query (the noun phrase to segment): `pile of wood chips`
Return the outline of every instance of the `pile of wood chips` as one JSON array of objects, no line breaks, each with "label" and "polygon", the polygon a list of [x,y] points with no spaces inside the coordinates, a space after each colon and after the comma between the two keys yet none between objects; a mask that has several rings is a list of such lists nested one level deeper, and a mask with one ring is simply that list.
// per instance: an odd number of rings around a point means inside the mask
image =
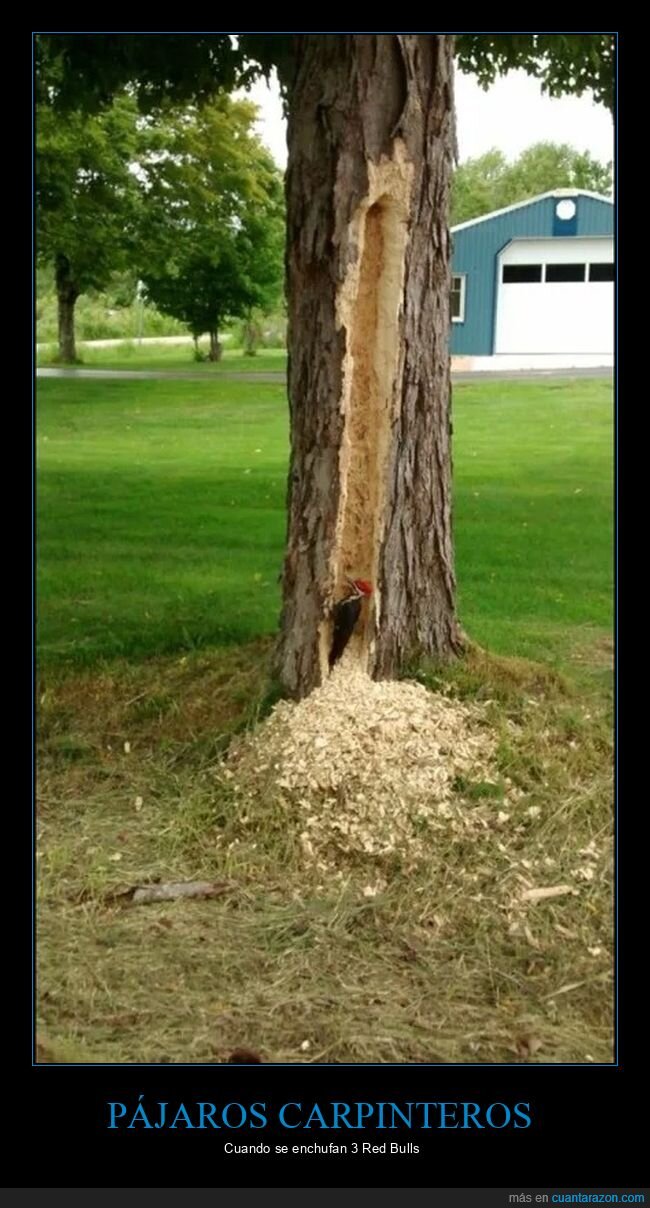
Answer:
[{"label": "pile of wood chips", "polygon": [[241,742],[229,757],[225,774],[233,780],[245,803],[270,792],[295,808],[305,862],[329,870],[339,868],[349,856],[387,857],[396,852],[414,864],[425,856],[437,831],[454,832],[465,838],[485,827],[482,810],[472,810],[458,801],[458,778],[484,782],[497,780],[493,759],[496,738],[486,724],[481,706],[467,705],[430,691],[414,681],[374,681],[352,661],[343,659],[323,685],[299,702],[280,701],[260,728]]}]

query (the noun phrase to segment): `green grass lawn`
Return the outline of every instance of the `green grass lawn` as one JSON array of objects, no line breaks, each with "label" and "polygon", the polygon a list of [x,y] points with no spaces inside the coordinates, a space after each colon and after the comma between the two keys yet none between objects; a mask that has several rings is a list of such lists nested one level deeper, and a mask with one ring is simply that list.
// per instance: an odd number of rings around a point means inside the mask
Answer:
[{"label": "green grass lawn", "polygon": [[[458,783],[458,805],[488,816],[481,844],[440,830],[427,860],[414,869],[395,852],[385,867],[375,855],[337,879],[304,866],[298,836],[303,824],[266,788],[246,804],[218,771],[232,738],[261,721],[271,705],[270,656],[279,611],[288,436],[284,387],[213,379],[202,382],[43,380],[38,383],[38,631],[40,650],[37,860],[39,903],[38,1062],[222,1062],[240,1045],[280,1062],[610,1062],[612,1058],[612,912],[611,831],[612,398],[609,382],[593,380],[461,384],[454,389],[455,527],[461,621],[477,646],[450,668],[423,666],[418,673],[429,687],[482,704],[497,739],[498,783]],[[224,886],[219,898],[127,907],[113,896],[140,883],[205,880]],[[573,888],[527,907],[524,921],[503,914],[503,883]],[[381,871],[386,887],[370,898],[363,890]]]},{"label": "green grass lawn", "polygon": [[[78,665],[122,654],[131,658],[243,641],[275,630],[280,600],[278,582],[283,552],[287,449],[287,409],[282,385],[230,383],[44,381],[39,384],[38,441],[39,509],[39,636],[43,661]],[[455,526],[460,616],[473,639],[499,652],[562,662],[584,635],[610,632],[612,609],[612,391],[608,381],[581,379],[566,382],[505,382],[456,385],[454,392]]]},{"label": "green grass lawn", "polygon": [[[223,372],[285,372],[287,358],[285,349],[261,349],[255,356],[245,356],[242,349],[225,346],[222,359],[218,362],[197,362],[194,358],[192,345],[148,344],[139,345],[136,341],[125,341],[120,345],[113,347],[91,347],[80,344],[78,350],[79,361],[84,368],[163,371],[198,373],[210,378]],[[37,359],[38,367],[57,366],[55,345],[38,350]],[[204,341],[201,345],[204,351],[207,347]]]},{"label": "green grass lawn", "polygon": [[277,579],[281,565],[284,519],[286,431],[284,387],[243,383],[107,382],[46,382],[40,383],[39,462],[40,636],[44,658],[80,663],[121,654],[135,657],[249,638],[272,629],[278,610]]},{"label": "green grass lawn", "polygon": [[570,656],[583,631],[600,630],[609,634],[612,621],[613,562],[613,419],[611,382],[579,379],[569,382],[507,382],[454,387],[455,533],[460,615],[465,627],[476,640],[496,651],[552,661]]}]

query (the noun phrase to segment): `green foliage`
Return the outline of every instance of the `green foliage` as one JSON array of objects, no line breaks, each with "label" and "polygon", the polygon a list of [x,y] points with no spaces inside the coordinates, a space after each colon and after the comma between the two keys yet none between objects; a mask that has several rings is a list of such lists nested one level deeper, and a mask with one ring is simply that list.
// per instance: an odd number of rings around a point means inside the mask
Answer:
[{"label": "green foliage", "polygon": [[132,99],[121,95],[97,117],[77,112],[67,115],[65,120],[48,105],[39,105],[36,117],[36,184],[37,252],[39,263],[52,265],[66,263],[66,277],[77,294],[105,287],[116,270],[125,268],[136,217],[138,198],[137,182],[128,167],[135,154],[137,110]]},{"label": "green foliage", "polygon": [[243,54],[228,33],[187,34],[115,33],[65,34],[37,34],[35,41],[35,57],[37,96],[39,100],[55,101],[58,108],[73,110],[80,106],[96,112],[111,102],[114,96],[127,84],[132,85],[140,110],[146,112],[169,103],[202,102],[209,99],[218,87],[229,91],[253,78],[257,72],[251,67],[245,68]]},{"label": "green foliage", "polygon": [[495,148],[478,157],[469,159],[459,165],[453,177],[451,211],[451,223],[458,223],[491,211],[500,207],[503,203],[501,199],[503,179],[508,170],[509,165],[503,152]]},{"label": "green foliage", "polygon": [[506,197],[505,205],[556,187],[573,187],[590,190],[605,195],[610,195],[612,190],[612,163],[603,164],[592,157],[587,151],[579,152],[567,144],[554,144],[550,142],[540,142],[526,149],[510,168],[507,174]]},{"label": "green foliage", "polygon": [[579,96],[591,90],[596,101],[613,110],[614,92],[615,39],[612,33],[511,33],[462,33],[456,38],[457,62],[460,70],[477,76],[482,86],[487,89],[497,77],[515,69],[520,69],[540,80],[543,91],[552,96],[568,94]]},{"label": "green foliage", "polygon": [[[143,305],[134,300],[127,304],[126,300],[130,292],[126,279],[120,274],[109,283],[105,291],[101,293],[92,291],[80,297],[75,307],[75,324],[76,336],[79,341],[107,339],[134,339],[140,336],[147,337],[178,335],[186,334],[186,328],[176,320],[162,314],[148,302]],[[37,291],[37,315],[36,338],[39,344],[55,343],[57,339],[57,300],[54,289],[51,285],[47,290]],[[88,350],[83,351],[84,362],[88,359]]]},{"label": "green foliage", "polygon": [[524,150],[514,162],[509,163],[501,151],[495,148],[481,156],[467,160],[459,166],[454,176],[452,200],[452,223],[459,223],[550,190],[557,187],[577,187],[609,196],[612,188],[612,163],[603,164],[591,157],[588,152],[579,152],[567,144],[539,142]]},{"label": "green foliage", "polygon": [[168,113],[146,129],[147,148],[140,160],[140,174],[144,195],[139,252],[139,273],[149,298],[160,310],[186,323],[193,335],[217,331],[226,317],[244,316],[254,307],[270,309],[278,302],[282,286],[284,229],[282,178],[271,157],[252,130],[257,110],[251,103],[221,97],[201,108],[191,107]]},{"label": "green foliage", "polygon": [[[77,34],[39,34],[36,43],[36,72],[39,95],[46,94],[63,106],[83,105],[96,108],[106,103],[126,83],[132,84],[141,109],[147,110],[168,100],[203,102],[220,89],[228,91],[276,68],[285,93],[289,95],[301,38],[282,34],[240,34],[237,40],[226,34]],[[541,80],[542,88],[551,95],[594,93],[595,99],[613,110],[614,98],[615,37],[610,33],[461,33],[456,39],[458,69],[475,75],[486,88],[500,75],[512,69],[521,69]],[[346,35],[310,34],[311,39]]]},{"label": "green foliage", "polygon": [[[250,314],[234,324],[233,329],[234,346],[245,350],[251,343],[255,343],[258,349],[285,349],[287,337],[287,323],[286,316],[279,311],[269,314],[265,314],[256,308]],[[253,331],[248,330],[252,325]]]},{"label": "green foliage", "polygon": [[[257,354],[254,366],[245,358],[242,348],[234,345],[231,332],[220,333],[220,341],[223,345],[223,355],[219,361],[209,361],[210,340],[203,336],[198,343],[198,355],[194,356],[196,346],[185,329],[183,343],[171,343],[166,339],[153,338],[142,343],[132,337],[108,346],[93,347],[86,344],[83,348],[83,363],[88,368],[153,372],[163,371],[198,374],[208,380],[219,376],[251,372],[277,375],[277,380],[281,385],[286,376],[287,355],[284,349],[265,346]],[[37,362],[40,368],[57,364],[55,347],[46,345],[38,351]]]},{"label": "green foliage", "polygon": [[129,308],[137,303],[137,276],[131,267],[125,270],[114,274],[109,282],[104,292],[107,308],[112,309]]}]

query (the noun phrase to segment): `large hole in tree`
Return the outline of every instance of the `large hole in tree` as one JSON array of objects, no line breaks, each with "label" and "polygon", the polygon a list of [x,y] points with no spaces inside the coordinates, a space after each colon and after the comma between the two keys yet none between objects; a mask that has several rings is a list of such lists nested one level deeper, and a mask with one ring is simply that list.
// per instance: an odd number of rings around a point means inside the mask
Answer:
[{"label": "large hole in tree", "polygon": [[395,404],[395,384],[399,359],[399,317],[402,291],[406,237],[406,197],[383,195],[364,212],[359,233],[360,257],[356,274],[356,289],[344,289],[339,312],[347,330],[347,349],[345,367],[346,386],[344,396],[345,426],[341,457],[341,500],[334,557],[336,599],[347,591],[346,576],[370,580],[374,589],[371,601],[365,603],[347,657],[367,668],[369,645],[380,617],[381,601],[377,581],[380,548],[384,530],[389,447]]}]

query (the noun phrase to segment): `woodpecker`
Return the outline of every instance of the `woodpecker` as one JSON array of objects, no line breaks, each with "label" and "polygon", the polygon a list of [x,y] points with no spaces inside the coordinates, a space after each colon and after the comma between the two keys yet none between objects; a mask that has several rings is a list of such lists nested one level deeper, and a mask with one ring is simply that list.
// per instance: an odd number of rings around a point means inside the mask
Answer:
[{"label": "woodpecker", "polygon": [[351,637],[359,617],[362,604],[364,598],[369,598],[373,590],[371,584],[364,580],[348,580],[350,589],[348,594],[332,608],[333,630],[333,636],[329,659],[330,670],[341,656]]}]

